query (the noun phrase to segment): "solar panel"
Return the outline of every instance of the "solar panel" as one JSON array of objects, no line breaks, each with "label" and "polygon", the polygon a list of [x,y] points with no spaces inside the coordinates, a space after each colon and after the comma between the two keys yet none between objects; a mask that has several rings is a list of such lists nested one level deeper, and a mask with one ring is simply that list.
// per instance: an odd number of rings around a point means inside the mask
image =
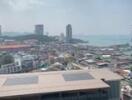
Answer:
[{"label": "solar panel", "polygon": [[88,80],[95,79],[88,73],[71,73],[69,74],[63,74],[63,77],[65,81],[75,81],[84,80]]},{"label": "solar panel", "polygon": [[4,84],[4,85],[8,86],[17,85],[24,85],[33,84],[37,84],[38,82],[38,76],[25,76],[23,77],[19,77],[7,78],[7,79]]}]

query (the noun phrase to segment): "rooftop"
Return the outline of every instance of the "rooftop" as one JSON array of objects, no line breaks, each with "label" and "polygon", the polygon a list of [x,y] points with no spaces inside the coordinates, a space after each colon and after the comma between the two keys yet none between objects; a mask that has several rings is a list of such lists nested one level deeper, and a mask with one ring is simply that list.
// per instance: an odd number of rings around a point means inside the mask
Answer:
[{"label": "rooftop", "polygon": [[18,74],[0,75],[0,97],[13,96],[22,95],[26,95],[44,93],[60,92],[66,91],[83,90],[94,89],[105,88],[109,88],[109,85],[102,81],[101,79],[105,79],[106,81],[119,80],[123,78],[118,75],[105,69],[92,69],[90,70],[78,70],[66,71],[48,72],[30,73]]},{"label": "rooftop", "polygon": [[0,45],[0,49],[12,49],[23,48],[30,47],[30,45]]}]

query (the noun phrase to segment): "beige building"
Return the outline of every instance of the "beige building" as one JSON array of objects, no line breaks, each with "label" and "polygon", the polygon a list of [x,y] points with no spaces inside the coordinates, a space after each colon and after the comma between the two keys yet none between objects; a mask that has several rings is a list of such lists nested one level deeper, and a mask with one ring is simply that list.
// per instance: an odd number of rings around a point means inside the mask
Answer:
[{"label": "beige building", "polygon": [[105,69],[93,69],[89,70],[79,70],[67,71],[47,72],[32,73],[16,74],[4,75],[0,75],[0,100],[119,100],[120,96],[120,80],[123,78],[118,75],[112,72]]}]

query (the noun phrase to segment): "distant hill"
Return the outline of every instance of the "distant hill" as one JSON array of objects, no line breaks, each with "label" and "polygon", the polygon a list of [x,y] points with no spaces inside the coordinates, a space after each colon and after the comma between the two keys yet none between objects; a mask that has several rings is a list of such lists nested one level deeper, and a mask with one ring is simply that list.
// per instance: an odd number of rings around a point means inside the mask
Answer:
[{"label": "distant hill", "polygon": [[42,43],[53,41],[57,41],[56,40],[54,37],[44,36],[46,35],[41,36],[36,34],[27,34],[29,35],[25,35],[13,36],[2,36],[1,38],[7,39],[11,39],[19,41],[27,40],[31,39],[35,39],[41,42]]},{"label": "distant hill", "polygon": [[41,42],[42,43],[53,41],[56,41],[54,37],[50,37],[45,35],[40,36],[42,35],[33,34],[29,34],[29,35],[18,36],[12,37],[16,40],[21,41],[31,39],[35,39]]},{"label": "distant hill", "polygon": [[8,36],[12,37],[17,36],[28,35],[33,33],[29,32],[3,32],[3,34],[2,32],[3,36]]},{"label": "distant hill", "polygon": [[[44,35],[32,34],[28,33],[27,35],[25,32],[24,36],[21,32],[21,36],[18,32],[15,34],[19,34],[14,36],[12,35],[13,36],[9,35],[5,35],[0,37],[0,38],[7,39],[11,39],[19,41],[22,41],[31,39],[35,39],[42,43],[56,41],[58,41],[55,36],[48,36]],[[87,42],[79,39],[74,39],[76,38],[72,39],[72,43],[85,43]],[[12,33],[10,32],[9,32],[10,34]]]},{"label": "distant hill", "polygon": [[74,39],[76,38],[72,39],[72,43],[88,43],[88,41],[86,41],[79,39]]}]

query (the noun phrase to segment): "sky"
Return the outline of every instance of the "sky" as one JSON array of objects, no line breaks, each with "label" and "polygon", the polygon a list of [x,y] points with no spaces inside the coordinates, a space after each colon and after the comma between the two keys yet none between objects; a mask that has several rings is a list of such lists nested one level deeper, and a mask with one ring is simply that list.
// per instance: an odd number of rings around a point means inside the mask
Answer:
[{"label": "sky", "polygon": [[64,34],[65,32],[65,28],[67,24],[71,24],[73,29],[73,34],[76,35],[90,35],[94,34],[99,35],[106,34],[104,35],[115,34],[119,35],[122,34],[130,34],[130,31],[132,31],[132,0],[0,0],[0,25],[2,25],[2,31],[6,31],[11,32],[9,31],[18,32],[33,32],[34,30],[34,25],[37,24],[44,24],[44,26],[45,32],[49,32],[50,35],[58,35],[63,32]]}]

